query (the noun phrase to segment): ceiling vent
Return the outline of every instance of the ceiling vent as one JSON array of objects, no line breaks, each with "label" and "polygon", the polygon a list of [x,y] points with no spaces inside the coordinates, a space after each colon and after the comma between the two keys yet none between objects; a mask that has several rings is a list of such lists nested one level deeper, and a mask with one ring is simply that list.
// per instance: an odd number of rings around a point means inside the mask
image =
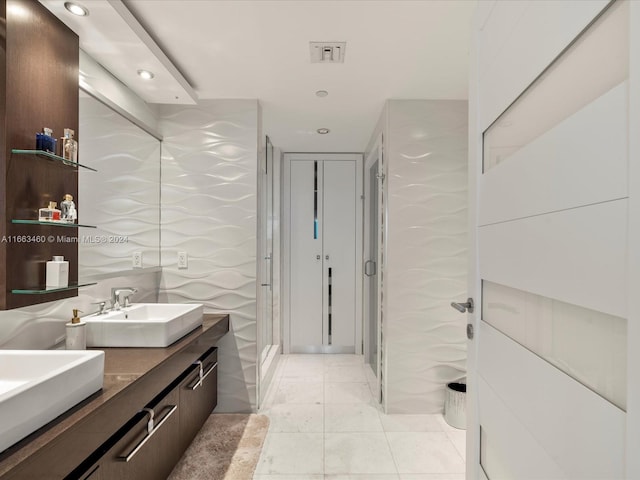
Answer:
[{"label": "ceiling vent", "polygon": [[344,63],[344,59],[346,51],[346,42],[310,42],[311,63]]}]

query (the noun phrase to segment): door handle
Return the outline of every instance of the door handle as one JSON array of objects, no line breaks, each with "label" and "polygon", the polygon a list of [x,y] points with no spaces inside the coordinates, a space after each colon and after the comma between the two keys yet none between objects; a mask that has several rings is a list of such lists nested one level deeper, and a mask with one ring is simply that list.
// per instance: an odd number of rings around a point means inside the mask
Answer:
[{"label": "door handle", "polygon": [[321,259],[321,255],[316,255],[316,260],[320,260]]},{"label": "door handle", "polygon": [[[369,277],[373,276],[377,273],[376,262],[372,260],[368,260],[365,262],[364,269],[364,274]],[[369,270],[368,266],[372,267],[371,271]]]},{"label": "door handle", "polygon": [[474,302],[472,298],[467,298],[467,302],[463,303],[451,302],[451,306],[457,310],[461,313],[466,313],[464,312],[473,313],[474,309]]}]

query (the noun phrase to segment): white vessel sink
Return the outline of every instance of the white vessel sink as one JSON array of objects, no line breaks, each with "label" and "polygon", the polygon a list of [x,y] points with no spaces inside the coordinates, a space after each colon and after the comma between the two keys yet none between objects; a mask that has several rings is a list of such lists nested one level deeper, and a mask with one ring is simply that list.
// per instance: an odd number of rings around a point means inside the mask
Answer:
[{"label": "white vessel sink", "polygon": [[164,347],[168,346],[202,324],[203,316],[203,306],[199,304],[161,304],[141,303],[116,311],[112,311],[102,315],[96,314],[82,318],[87,322],[87,345],[97,347]]},{"label": "white vessel sink", "polygon": [[31,350],[0,350],[0,453],[102,388],[104,375],[104,352],[98,351]]}]

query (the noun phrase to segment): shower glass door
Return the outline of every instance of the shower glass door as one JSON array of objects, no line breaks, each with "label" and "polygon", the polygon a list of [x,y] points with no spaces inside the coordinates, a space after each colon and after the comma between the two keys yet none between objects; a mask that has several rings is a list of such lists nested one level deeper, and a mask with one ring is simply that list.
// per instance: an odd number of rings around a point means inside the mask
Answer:
[{"label": "shower glass door", "polygon": [[379,230],[378,219],[378,161],[376,161],[369,170],[369,194],[368,199],[369,207],[368,211],[369,215],[368,228],[367,234],[369,237],[369,247],[368,258],[365,265],[365,282],[367,282],[368,300],[366,321],[368,322],[368,335],[366,341],[368,342],[367,357],[366,361],[371,367],[376,376],[378,372],[378,312],[379,308],[378,301],[378,279],[377,272],[378,232]]},{"label": "shower glass door", "polygon": [[261,362],[264,362],[273,344],[273,253],[274,191],[273,161],[274,147],[267,136],[264,161],[261,170],[261,214],[263,221],[261,234],[262,270],[261,289],[262,287],[261,306],[263,312],[261,329],[262,343]]}]

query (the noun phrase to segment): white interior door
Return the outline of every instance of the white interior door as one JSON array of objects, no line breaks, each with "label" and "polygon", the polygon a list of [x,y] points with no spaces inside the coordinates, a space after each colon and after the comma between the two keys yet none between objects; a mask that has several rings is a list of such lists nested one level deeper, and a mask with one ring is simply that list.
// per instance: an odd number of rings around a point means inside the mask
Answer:
[{"label": "white interior door", "polygon": [[318,187],[322,185],[322,169],[316,160],[301,160],[290,163],[290,252],[289,256],[290,268],[290,318],[294,319],[290,324],[290,341],[291,351],[300,352],[311,346],[320,346],[324,344],[325,331],[323,305],[323,286],[324,282],[322,232],[323,234],[321,192]]},{"label": "white interior door", "polygon": [[629,2],[486,2],[477,10],[472,48],[470,103],[470,173],[472,262],[469,288],[478,304],[469,319],[475,334],[468,344],[468,384],[467,479],[607,479],[638,478],[625,472],[625,433],[627,422],[627,263],[629,136]]},{"label": "white interior door", "polygon": [[323,241],[325,289],[325,312],[327,331],[325,345],[332,347],[332,351],[346,353],[355,353],[356,314],[356,230],[358,226],[356,220],[356,161],[334,161],[324,160],[323,165]]},{"label": "white interior door", "polygon": [[361,277],[362,206],[361,201],[362,163],[360,155],[346,154],[285,154],[285,184],[289,187],[285,197],[285,236],[288,240],[284,250],[285,270],[284,352],[300,353],[361,353],[362,334],[361,329]]}]

